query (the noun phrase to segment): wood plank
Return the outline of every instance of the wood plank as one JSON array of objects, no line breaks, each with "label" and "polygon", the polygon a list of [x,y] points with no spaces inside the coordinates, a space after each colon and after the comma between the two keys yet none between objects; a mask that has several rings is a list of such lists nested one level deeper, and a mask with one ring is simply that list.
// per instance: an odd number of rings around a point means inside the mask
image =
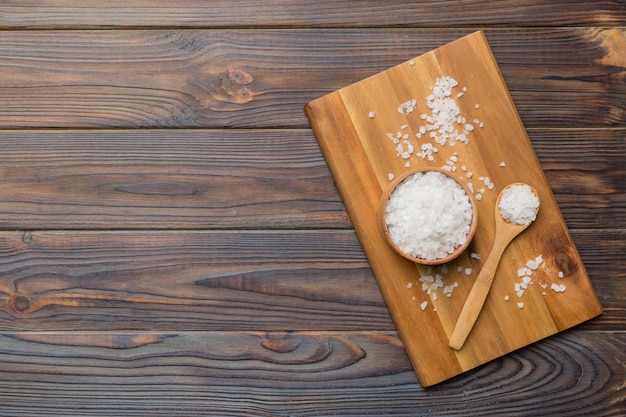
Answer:
[{"label": "wood plank", "polygon": [[[167,229],[350,228],[351,224],[316,140],[310,130],[229,130],[56,130],[0,131],[0,179],[0,228],[7,230],[58,229]],[[626,174],[626,150],[623,145],[625,129],[530,129],[529,135],[569,228],[626,229]]]},{"label": "wood plank", "polygon": [[517,26],[584,26],[588,25],[621,26],[626,22],[626,12],[619,1],[598,1],[573,2],[561,0],[486,2],[478,0],[429,1],[409,2],[402,0],[388,0],[383,4],[375,0],[361,0],[357,8],[343,1],[302,2],[295,0],[263,1],[248,1],[233,7],[232,3],[224,0],[214,0],[209,3],[202,0],[180,0],[173,4],[156,4],[148,0],[128,2],[120,0],[110,0],[105,4],[96,0],[76,1],[57,1],[50,3],[23,0],[0,6],[0,26],[10,28],[123,27],[159,26],[200,27],[250,27],[285,26],[321,27],[336,26],[363,27],[398,26],[443,27],[476,25],[483,27],[500,25]]},{"label": "wood plank", "polygon": [[[428,387],[518,348],[559,332],[597,316],[602,310],[543,172],[483,33],[477,32],[308,103],[305,109],[380,287],[421,383]],[[459,180],[467,183],[476,196],[478,224],[475,236],[465,255],[439,269],[416,265],[399,256],[388,245],[378,223],[379,202],[390,181],[389,175],[400,177],[409,169],[440,167],[453,159],[450,170],[458,169]],[[529,184],[537,193],[541,206],[534,224],[511,243],[499,263],[489,296],[466,342],[456,338],[459,315],[479,271],[484,268],[496,234],[494,215],[498,193],[511,183]],[[457,297],[421,296],[422,312],[415,308],[416,301],[407,294],[406,287],[423,285],[420,280],[441,276],[441,287],[456,288]],[[521,300],[519,269],[537,257],[542,266],[533,273],[532,282]],[[432,162],[419,157],[422,144],[435,145],[438,152]],[[428,119],[425,102],[438,94],[446,101],[437,108],[430,105],[434,121]],[[401,139],[415,150],[402,153],[389,138],[390,133]],[[568,296],[555,295],[549,287],[563,284],[567,287]],[[411,98],[416,102],[409,111],[397,107]],[[455,81],[448,84],[449,92],[440,83],[440,77],[452,77]],[[437,124],[427,137],[428,124]],[[444,130],[446,136],[442,139],[434,136]],[[483,256],[470,259],[469,252]],[[439,122],[452,117],[453,123]],[[459,123],[457,118],[468,118]]]},{"label": "wood plank", "polygon": [[[125,329],[167,331],[172,330],[268,330],[283,329],[306,330],[391,330],[395,328],[359,242],[353,231],[318,230],[314,231],[249,231],[245,232],[155,231],[104,232],[84,231],[66,231],[0,232],[0,328],[16,330],[57,330],[61,331]],[[626,232],[592,231],[572,233],[605,310],[603,315],[583,325],[588,330],[623,330],[626,325],[626,286],[622,259],[626,249]],[[421,298],[422,288],[406,289],[409,295]]]},{"label": "wood plank", "polygon": [[[451,29],[375,28],[366,31],[345,29],[222,30],[44,31],[0,31],[0,73],[0,127],[94,127],[309,127],[301,107],[311,100],[442,45],[470,32],[467,28]],[[620,125],[626,124],[623,43],[626,31],[618,28],[518,29],[495,28],[486,32],[526,127],[553,126]]]},{"label": "wood plank", "polygon": [[528,132],[535,151],[552,189],[569,228],[593,229],[626,229],[626,148],[624,144],[626,129],[593,130],[583,129],[530,129]]},{"label": "wood plank", "polygon": [[285,130],[259,131],[242,130],[198,131],[136,130],[130,131],[98,130],[94,131],[8,131],[0,132],[0,163],[2,228],[39,229],[75,228],[100,229],[124,228],[128,229],[235,228],[239,229],[282,228],[350,227],[349,221],[320,150],[310,132]]},{"label": "wood plank", "polygon": [[623,395],[623,382],[626,377],[626,332],[571,332],[546,340],[497,360],[473,372],[425,390],[417,382],[396,333],[360,332],[187,332],[158,333],[117,332],[53,333],[31,332],[1,332],[0,338],[0,412],[6,416],[65,416],[69,413],[91,416],[132,414],[138,416],[247,415],[325,415],[344,416],[367,415],[423,415],[436,416],[517,415],[618,416],[626,410]]},{"label": "wood plank", "polygon": [[61,329],[76,330],[99,329],[230,329],[386,329],[393,328],[386,308],[354,232],[317,231],[181,232],[60,232],[1,233],[0,327],[6,329]]}]

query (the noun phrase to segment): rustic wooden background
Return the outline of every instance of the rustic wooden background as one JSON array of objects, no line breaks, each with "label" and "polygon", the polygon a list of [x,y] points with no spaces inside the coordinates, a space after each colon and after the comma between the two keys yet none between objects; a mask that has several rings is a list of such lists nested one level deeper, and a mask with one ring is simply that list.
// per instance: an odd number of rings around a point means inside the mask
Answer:
[{"label": "rustic wooden background", "polygon": [[[515,415],[618,416],[625,414],[626,356],[626,1],[342,1],[254,0],[238,4],[228,1],[26,1],[0,1],[0,415],[5,416],[158,416],[360,416],[364,415],[427,416]],[[431,388],[423,389],[417,381],[303,111],[304,103],[476,30],[484,30],[605,310],[603,316]]]}]

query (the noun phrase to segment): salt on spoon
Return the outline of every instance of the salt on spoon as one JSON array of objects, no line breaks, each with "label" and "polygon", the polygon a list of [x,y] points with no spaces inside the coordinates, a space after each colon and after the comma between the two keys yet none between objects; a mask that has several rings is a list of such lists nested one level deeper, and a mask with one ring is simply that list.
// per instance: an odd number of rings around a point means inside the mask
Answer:
[{"label": "salt on spoon", "polygon": [[488,294],[500,260],[504,251],[511,241],[523,231],[535,220],[539,207],[539,199],[536,190],[527,184],[514,183],[504,188],[496,201],[495,226],[495,239],[491,250],[473,286],[463,307],[449,340],[449,347],[459,351],[463,346],[479,315]]}]

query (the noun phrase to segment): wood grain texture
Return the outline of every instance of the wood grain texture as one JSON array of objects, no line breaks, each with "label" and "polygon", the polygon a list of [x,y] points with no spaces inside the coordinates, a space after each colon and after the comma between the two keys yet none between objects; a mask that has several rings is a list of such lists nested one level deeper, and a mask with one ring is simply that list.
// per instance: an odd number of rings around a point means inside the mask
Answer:
[{"label": "wood grain texture", "polygon": [[[353,29],[319,30],[242,30],[26,31],[0,31],[0,70],[3,76],[0,80],[0,127],[151,127],[309,127],[301,108],[305,103],[472,32],[467,29],[416,29],[376,28],[366,31]],[[623,29],[594,28],[542,29],[493,29],[486,32],[515,102],[526,127],[598,126],[603,125],[625,126],[626,118],[623,49],[621,45],[626,33]]]},{"label": "wood grain texture", "polygon": [[0,281],[0,329],[88,330],[93,329],[176,329],[183,330],[222,329],[231,330],[254,329],[389,329],[393,327],[354,232],[309,231],[191,232],[60,232],[2,233],[3,270]]},{"label": "wood grain texture", "polygon": [[319,148],[310,132],[286,130],[253,132],[249,130],[235,131],[119,131],[82,131],[0,132],[0,176],[3,182],[0,192],[1,228],[41,229],[48,228],[121,229],[196,229],[219,228],[224,229],[349,227],[349,221]]},{"label": "wood grain texture", "polygon": [[[0,131],[0,180],[0,228],[7,230],[58,229],[169,229],[350,228],[351,224],[315,138],[309,130],[177,130],[175,134],[168,130],[56,130]],[[625,175],[626,149],[623,145],[626,129],[530,129],[529,134],[568,226],[575,229],[626,229]]]},{"label": "wood grain texture", "polygon": [[478,0],[465,1],[457,0],[443,2],[433,1],[408,2],[401,0],[388,0],[383,3],[375,0],[362,0],[355,6],[336,0],[302,2],[297,0],[263,1],[249,1],[233,6],[231,1],[215,0],[208,3],[202,0],[186,0],[161,2],[157,8],[150,0],[127,2],[120,0],[110,0],[106,4],[93,0],[79,2],[68,0],[43,4],[37,1],[10,2],[0,6],[0,26],[14,28],[109,27],[171,26],[187,27],[290,27],[297,26],[312,27],[347,26],[353,27],[376,26],[400,26],[445,27],[474,25],[487,26],[496,25],[521,26],[584,25],[605,25],[620,26],[626,22],[626,12],[620,0],[572,2],[563,0],[555,1],[506,1],[486,2]]},{"label": "wood grain texture", "polygon": [[182,332],[136,333],[132,332],[82,333],[2,332],[0,338],[0,408],[5,416],[64,416],[71,412],[86,416],[118,416],[124,414],[139,416],[177,415],[264,416],[376,415],[397,416],[419,415],[440,416],[515,415],[522,409],[525,416],[621,416],[626,409],[623,400],[623,378],[626,366],[619,358],[626,348],[625,333],[577,332],[557,336],[494,361],[471,374],[459,377],[444,386],[427,389],[419,387],[397,335],[392,332],[239,332]]},{"label": "wood grain texture", "polygon": [[[253,0],[246,2],[192,0],[18,1],[0,3],[0,416],[321,416],[469,416],[484,415],[621,417],[624,413],[626,300],[623,256],[626,252],[624,34],[626,11],[622,0],[600,1],[345,1]],[[484,27],[605,312],[602,316],[427,390],[419,386],[302,109],[304,103]]]},{"label": "wood grain texture", "polygon": [[[0,232],[0,329],[37,330],[55,331],[124,329],[137,330],[310,330],[391,330],[395,329],[359,242],[353,231],[318,230],[314,231],[183,232],[179,231],[136,231],[130,232],[64,231]],[[582,325],[585,330],[623,330],[626,325],[626,289],[622,284],[624,274],[621,257],[626,251],[626,231],[601,233],[589,231],[572,234],[605,310],[602,316]],[[420,296],[421,288],[406,289],[407,294]]]}]

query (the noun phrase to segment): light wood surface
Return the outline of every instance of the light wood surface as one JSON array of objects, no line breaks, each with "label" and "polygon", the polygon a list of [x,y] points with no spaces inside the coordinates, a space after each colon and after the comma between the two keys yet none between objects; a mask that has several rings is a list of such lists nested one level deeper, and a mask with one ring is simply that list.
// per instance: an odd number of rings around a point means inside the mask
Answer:
[{"label": "light wood surface", "polygon": [[[601,313],[601,308],[556,202],[502,78],[484,34],[476,32],[307,104],[306,109],[317,137],[390,310],[422,384],[430,386],[502,355],[590,319]],[[393,176],[401,174],[412,166],[454,167],[481,199],[478,203],[478,225],[475,236],[465,255],[445,265],[447,272],[411,263],[389,249],[378,226],[378,202]],[[490,296],[463,350],[451,351],[449,340],[463,306],[495,239],[495,206],[499,191],[514,183],[525,183],[534,188],[541,202],[541,209],[533,227],[511,244],[502,260]],[[466,122],[455,124],[454,129],[463,129],[472,120],[477,120],[466,144],[462,142],[439,144],[429,136],[415,138],[426,123],[422,114],[430,114],[425,99],[436,91],[437,80],[451,77],[459,83],[452,91],[452,96]],[[406,137],[417,150],[425,143],[439,148],[433,161],[414,155],[401,157],[388,135]],[[526,289],[524,297],[518,296],[515,285],[521,279],[516,272],[536,257],[543,257],[542,269],[534,271],[533,284]],[[426,277],[435,277],[441,274],[443,286],[459,285],[448,298],[441,291],[430,293],[418,290]],[[417,108],[412,112],[401,109],[402,104],[417,99]],[[551,285],[567,285],[567,295],[553,292]],[[454,158],[455,164],[446,164]]]},{"label": "light wood surface", "polygon": [[[625,94],[623,40],[626,12],[621,1],[359,1],[252,0],[248,2],[189,0],[167,1],[26,0],[0,3],[0,416],[100,416],[463,416],[490,415],[623,416],[626,372],[626,270]],[[431,387],[421,386],[302,106],[309,102],[483,28],[604,311],[602,315]]]}]

